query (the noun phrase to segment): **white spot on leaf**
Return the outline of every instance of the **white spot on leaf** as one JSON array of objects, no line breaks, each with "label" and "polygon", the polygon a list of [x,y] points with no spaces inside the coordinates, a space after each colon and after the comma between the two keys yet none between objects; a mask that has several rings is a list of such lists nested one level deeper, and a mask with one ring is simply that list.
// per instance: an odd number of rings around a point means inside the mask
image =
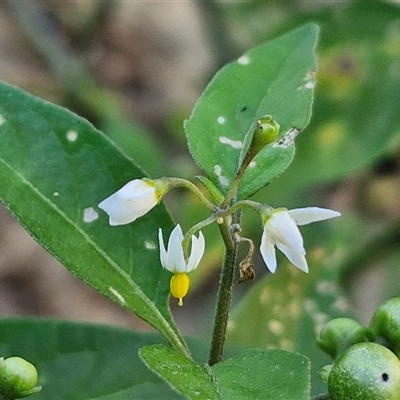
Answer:
[{"label": "white spot on leaf", "polygon": [[153,241],[147,240],[145,242],[145,248],[149,250],[154,250],[158,247],[156,245]]},{"label": "white spot on leaf", "polygon": [[309,90],[314,88],[316,83],[316,75],[315,71],[309,71],[306,75],[304,79],[305,83],[303,85],[299,86],[297,90],[305,89],[309,89]]},{"label": "white spot on leaf", "polygon": [[126,302],[124,298],[117,290],[110,286],[109,289],[110,292],[117,298],[120,303],[124,305]]},{"label": "white spot on leaf", "polygon": [[0,114],[0,124],[1,126],[4,122],[5,124],[5,117],[4,119],[3,115]]},{"label": "white spot on leaf", "polygon": [[53,196],[58,197],[59,196],[59,192],[55,192],[54,191]]},{"label": "white spot on leaf", "polygon": [[90,223],[96,220],[99,216],[97,212],[91,207],[84,209],[84,214],[83,218],[84,222],[89,223]]},{"label": "white spot on leaf", "polygon": [[300,132],[300,130],[294,127],[289,129],[283,137],[273,144],[273,147],[277,147],[285,149],[294,144],[294,141],[297,136]]},{"label": "white spot on leaf", "polygon": [[217,122],[220,124],[224,124],[226,120],[225,117],[221,116],[220,115],[217,119]]},{"label": "white spot on leaf", "polygon": [[248,167],[251,168],[253,168],[258,164],[254,161],[252,161],[250,162]]},{"label": "white spot on leaf", "polygon": [[247,55],[243,55],[238,59],[238,63],[242,65],[248,65],[250,63],[250,59]]},{"label": "white spot on leaf", "polygon": [[309,89],[313,89],[315,86],[315,82],[313,81],[308,81],[304,86],[304,88]]},{"label": "white spot on leaf", "polygon": [[220,136],[219,139],[219,141],[223,144],[227,144],[231,146],[236,149],[241,149],[243,144],[241,141],[233,140],[228,138],[224,136]]},{"label": "white spot on leaf", "polygon": [[228,179],[224,176],[222,174],[222,169],[220,165],[215,165],[214,168],[214,172],[217,176],[221,185],[223,186],[227,186],[229,184]]},{"label": "white spot on leaf", "polygon": [[76,141],[78,136],[78,132],[77,132],[73,130],[70,130],[68,131],[66,136],[68,141],[73,142],[75,142]]}]

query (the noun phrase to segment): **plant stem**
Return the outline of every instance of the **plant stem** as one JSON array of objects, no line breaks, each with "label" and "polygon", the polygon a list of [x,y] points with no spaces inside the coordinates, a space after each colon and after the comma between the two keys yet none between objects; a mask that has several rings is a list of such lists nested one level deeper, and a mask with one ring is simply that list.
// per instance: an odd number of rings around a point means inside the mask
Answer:
[{"label": "plant stem", "polygon": [[198,198],[210,211],[214,212],[218,210],[218,207],[208,200],[206,197],[196,185],[189,181],[185,179],[179,178],[164,177],[158,179],[163,180],[168,184],[170,189],[178,187],[182,187],[187,189],[194,193]]},{"label": "plant stem", "polygon": [[[214,320],[214,326],[210,348],[208,364],[212,365],[221,361],[222,359],[225,340],[231,300],[234,275],[237,253],[238,243],[233,240],[229,227],[225,221],[224,223],[219,226],[221,234],[225,244],[226,248],[221,272],[217,303]],[[237,212],[234,216],[235,223],[238,223],[240,219],[240,214]]]}]

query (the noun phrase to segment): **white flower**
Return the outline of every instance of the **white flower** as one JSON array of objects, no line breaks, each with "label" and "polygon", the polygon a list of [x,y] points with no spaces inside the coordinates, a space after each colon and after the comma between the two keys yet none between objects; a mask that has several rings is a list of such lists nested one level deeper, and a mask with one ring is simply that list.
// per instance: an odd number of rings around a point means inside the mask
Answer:
[{"label": "white flower", "polygon": [[316,207],[303,208],[290,210],[282,209],[276,209],[271,212],[263,214],[264,229],[261,242],[260,251],[263,258],[269,270],[273,273],[276,271],[277,265],[275,250],[275,246],[284,253],[291,263],[304,272],[308,272],[308,266],[305,257],[306,253],[303,244],[303,239],[297,225],[303,225],[340,216],[340,212]]},{"label": "white flower", "polygon": [[97,205],[109,215],[109,224],[113,226],[127,224],[134,221],[138,218],[144,215],[157,205],[161,197],[156,187],[156,182],[148,179],[136,179],[129,182],[116,192],[101,202]]},{"label": "white flower", "polygon": [[178,224],[171,233],[168,243],[168,249],[166,250],[161,229],[159,229],[160,259],[162,266],[174,274],[170,282],[170,290],[172,296],[179,299],[178,305],[183,305],[182,299],[187,294],[189,287],[189,277],[186,275],[197,267],[204,252],[205,242],[203,234],[199,231],[199,238],[193,235],[191,238],[191,253],[186,261],[182,243],[184,237],[180,225]]}]

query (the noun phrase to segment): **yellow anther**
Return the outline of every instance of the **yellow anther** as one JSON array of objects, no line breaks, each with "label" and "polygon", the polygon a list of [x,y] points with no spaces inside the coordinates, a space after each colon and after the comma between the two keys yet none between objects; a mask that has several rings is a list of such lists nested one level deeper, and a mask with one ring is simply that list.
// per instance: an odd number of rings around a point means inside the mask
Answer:
[{"label": "yellow anther", "polygon": [[189,283],[190,283],[188,275],[185,273],[176,273],[171,277],[170,284],[170,289],[171,295],[179,300],[177,305],[182,306],[183,304],[183,297],[185,297],[188,292],[189,288]]}]

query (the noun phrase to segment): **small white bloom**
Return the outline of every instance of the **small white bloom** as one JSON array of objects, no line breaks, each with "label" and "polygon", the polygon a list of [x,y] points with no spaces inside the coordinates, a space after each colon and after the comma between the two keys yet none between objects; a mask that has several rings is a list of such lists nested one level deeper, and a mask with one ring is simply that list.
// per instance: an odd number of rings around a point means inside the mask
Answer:
[{"label": "small white bloom", "polygon": [[182,243],[184,237],[179,223],[172,231],[168,243],[168,249],[165,248],[163,237],[161,228],[159,230],[160,260],[163,267],[174,274],[171,279],[170,284],[170,290],[172,296],[179,299],[178,305],[183,305],[182,299],[187,294],[189,287],[189,278],[186,274],[197,268],[205,249],[205,240],[203,234],[199,231],[199,238],[193,235],[191,238],[191,252],[187,261],[185,258]]},{"label": "small white bloom", "polygon": [[293,210],[277,209],[263,215],[264,229],[261,242],[260,251],[263,258],[269,270],[273,273],[276,271],[277,265],[275,250],[275,246],[284,253],[291,263],[304,272],[308,272],[308,266],[305,257],[306,253],[303,244],[303,239],[297,225],[303,225],[340,216],[340,212],[316,207],[307,207]]},{"label": "small white bloom", "polygon": [[147,179],[146,180],[136,179],[129,182],[116,192],[101,202],[97,205],[109,215],[109,224],[113,226],[127,224],[134,221],[148,212],[158,204],[160,197],[157,192],[155,182]]},{"label": "small white bloom", "polygon": [[199,231],[199,238],[193,235],[191,238],[192,245],[191,246],[191,253],[187,261],[185,259],[182,243],[184,237],[179,223],[172,231],[168,243],[168,248],[166,251],[161,228],[159,230],[160,256],[161,263],[163,267],[173,273],[189,273],[197,267],[204,252],[205,242],[203,234]]}]

